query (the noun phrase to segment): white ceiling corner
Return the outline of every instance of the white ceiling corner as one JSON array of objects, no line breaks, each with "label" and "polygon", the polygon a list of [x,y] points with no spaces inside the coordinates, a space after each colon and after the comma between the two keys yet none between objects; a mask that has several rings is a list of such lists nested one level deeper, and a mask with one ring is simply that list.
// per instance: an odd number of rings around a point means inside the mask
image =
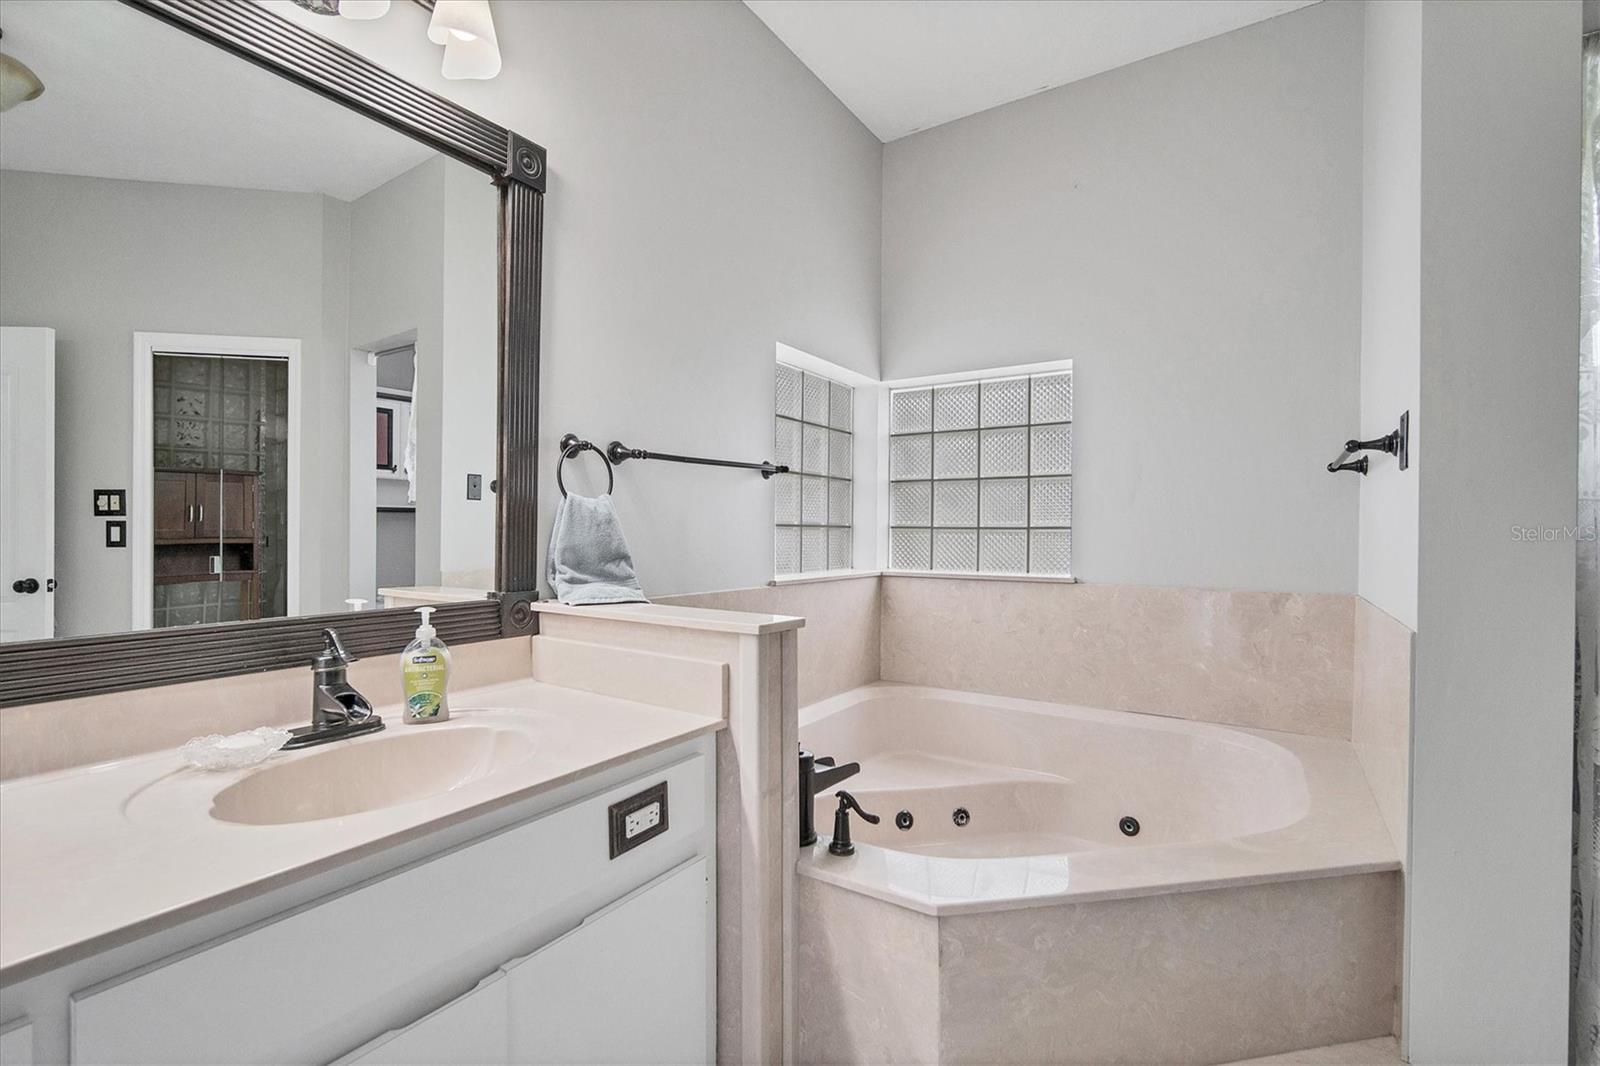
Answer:
[{"label": "white ceiling corner", "polygon": [[1318,0],[743,0],[747,5],[881,141],[888,141],[1304,7]]}]

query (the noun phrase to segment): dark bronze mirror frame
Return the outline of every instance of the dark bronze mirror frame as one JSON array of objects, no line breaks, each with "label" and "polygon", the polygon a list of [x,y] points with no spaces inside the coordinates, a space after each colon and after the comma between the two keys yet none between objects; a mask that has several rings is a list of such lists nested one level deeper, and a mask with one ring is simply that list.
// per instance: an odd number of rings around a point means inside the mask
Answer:
[{"label": "dark bronze mirror frame", "polygon": [[[480,603],[441,604],[432,620],[447,643],[456,644],[536,632],[537,620],[530,606],[538,591],[537,486],[540,299],[546,155],[544,148],[404,79],[315,32],[246,0],[121,0],[127,4],[420,141],[443,154],[489,174],[499,195],[498,392],[499,447],[496,492],[496,597]],[[321,629],[336,624],[344,643],[357,655],[398,652],[410,638],[417,620],[411,609],[397,608],[0,645],[0,707],[106,693],[308,664],[321,646]]]}]

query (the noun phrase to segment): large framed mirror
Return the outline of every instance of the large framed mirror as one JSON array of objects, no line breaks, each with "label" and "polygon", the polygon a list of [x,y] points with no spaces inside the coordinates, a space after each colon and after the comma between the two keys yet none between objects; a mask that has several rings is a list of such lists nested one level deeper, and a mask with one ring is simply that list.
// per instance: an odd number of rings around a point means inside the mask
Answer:
[{"label": "large framed mirror", "polygon": [[417,622],[411,608],[434,603],[441,636],[452,644],[529,632],[535,627],[539,313],[545,154],[542,148],[251,2],[224,0],[8,0],[0,14],[0,49],[35,71],[46,91],[0,113],[0,669],[2,706],[308,663],[331,624],[358,655],[400,648]]}]

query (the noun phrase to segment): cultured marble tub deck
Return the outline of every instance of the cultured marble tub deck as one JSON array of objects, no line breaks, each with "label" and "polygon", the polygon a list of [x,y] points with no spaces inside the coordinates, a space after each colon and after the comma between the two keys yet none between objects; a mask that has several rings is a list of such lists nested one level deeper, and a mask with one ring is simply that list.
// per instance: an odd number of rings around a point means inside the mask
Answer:
[{"label": "cultured marble tub deck", "polygon": [[[815,754],[863,764],[844,785],[880,823],[852,822],[857,854],[837,858],[821,843],[801,857],[797,913],[798,1059],[806,1063],[1207,1064],[1384,1037],[1392,1031],[1400,976],[1399,859],[1350,742],[1162,717],[882,683],[858,689],[802,710],[801,743]],[[831,829],[831,794],[817,804],[819,832]],[[1141,823],[1137,835],[1125,836],[1119,824],[1129,814]],[[913,816],[908,830],[894,824],[902,809]],[[962,827],[951,817],[959,806],[970,815]]]},{"label": "cultured marble tub deck", "polygon": [[[862,763],[862,772],[841,785],[883,820],[876,826],[852,819],[856,855],[836,858],[820,845],[801,858],[801,874],[928,914],[945,915],[1398,870],[1400,858],[1349,741],[907,685],[875,683],[810,706],[801,712],[801,744],[818,755]],[[835,799],[829,789],[815,809],[819,834],[830,832]],[[1118,825],[1125,814],[1140,822],[1138,836],[1125,836]],[[911,830],[896,829],[894,816],[903,809],[914,814]],[[957,806],[971,811],[965,827],[953,824]]]}]

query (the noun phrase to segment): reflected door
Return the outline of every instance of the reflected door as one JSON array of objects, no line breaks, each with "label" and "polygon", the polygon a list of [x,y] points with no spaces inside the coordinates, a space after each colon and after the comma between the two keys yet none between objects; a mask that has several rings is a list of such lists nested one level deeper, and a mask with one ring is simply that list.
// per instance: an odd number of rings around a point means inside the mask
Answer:
[{"label": "reflected door", "polygon": [[287,367],[279,359],[156,352],[153,357],[153,489],[152,625],[157,628],[284,616],[287,502]]},{"label": "reflected door", "polygon": [[54,637],[54,552],[55,330],[47,328],[0,326],[0,642],[48,639]]}]

